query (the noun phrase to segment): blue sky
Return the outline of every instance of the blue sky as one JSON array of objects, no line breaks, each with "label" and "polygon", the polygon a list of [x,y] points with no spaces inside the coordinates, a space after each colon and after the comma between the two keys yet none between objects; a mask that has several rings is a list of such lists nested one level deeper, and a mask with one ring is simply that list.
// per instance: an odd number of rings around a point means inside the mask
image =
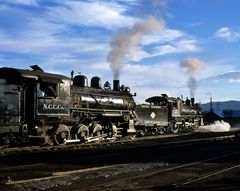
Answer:
[{"label": "blue sky", "polygon": [[[132,91],[137,93],[136,101],[142,102],[148,97],[164,93],[174,97],[190,97],[189,80],[194,79],[195,91],[194,95],[197,101],[206,103],[211,95],[214,101],[240,100],[240,58],[239,54],[240,46],[240,10],[240,1],[236,0],[131,0],[41,0],[0,0],[0,67],[14,67],[28,69],[30,65],[38,65],[48,72],[60,73],[69,76],[71,71],[80,72],[90,78],[94,76],[100,76],[103,82],[112,81],[113,75],[108,58],[113,48],[112,44],[117,37],[128,34],[138,27],[147,27],[141,32],[136,32],[137,36],[134,41],[121,56],[121,69],[119,78],[123,84],[131,87]],[[194,70],[189,72],[188,64],[195,66]],[[120,43],[124,40],[128,42],[128,38],[121,38]],[[153,25],[149,25],[149,21],[153,21]]]}]

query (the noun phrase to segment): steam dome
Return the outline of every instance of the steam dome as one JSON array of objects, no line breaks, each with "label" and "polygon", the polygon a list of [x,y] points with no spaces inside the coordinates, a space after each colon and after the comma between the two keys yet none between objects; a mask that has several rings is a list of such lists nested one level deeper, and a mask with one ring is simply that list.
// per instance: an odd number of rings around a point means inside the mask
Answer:
[{"label": "steam dome", "polygon": [[74,77],[73,80],[73,85],[75,85],[81,87],[88,87],[88,80],[86,76],[82,75],[78,75]]},{"label": "steam dome", "polygon": [[100,78],[96,76],[92,78],[91,81],[91,87],[94,88],[101,89],[102,85],[101,78]]}]

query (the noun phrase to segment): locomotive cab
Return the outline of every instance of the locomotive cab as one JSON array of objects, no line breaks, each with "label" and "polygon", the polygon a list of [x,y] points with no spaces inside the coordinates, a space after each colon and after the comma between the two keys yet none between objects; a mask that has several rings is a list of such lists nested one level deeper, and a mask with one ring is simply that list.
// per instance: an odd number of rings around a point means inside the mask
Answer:
[{"label": "locomotive cab", "polygon": [[159,96],[154,96],[144,100],[149,104],[141,104],[136,106],[135,109],[136,114],[137,118],[135,125],[137,129],[139,135],[154,134],[162,134],[165,132],[168,125],[169,124],[168,119],[169,112],[168,111],[168,102],[166,98],[167,97]]},{"label": "locomotive cab", "polygon": [[55,128],[53,127],[60,123],[62,116],[69,115],[70,89],[70,81],[66,76],[45,73],[41,70],[25,70],[10,68],[0,68],[0,100],[1,104],[0,109],[0,132],[3,136],[1,142],[6,144],[9,142],[21,142],[29,140],[29,138],[47,136],[49,130]]}]

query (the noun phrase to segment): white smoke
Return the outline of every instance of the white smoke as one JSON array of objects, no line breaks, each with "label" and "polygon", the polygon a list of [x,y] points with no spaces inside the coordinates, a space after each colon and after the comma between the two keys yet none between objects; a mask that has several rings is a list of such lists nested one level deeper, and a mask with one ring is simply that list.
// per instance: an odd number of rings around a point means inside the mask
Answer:
[{"label": "white smoke", "polygon": [[143,36],[144,35],[151,33],[160,31],[163,29],[164,23],[162,20],[158,20],[153,17],[149,16],[146,20],[142,20],[135,23],[132,28],[124,28],[120,29],[118,33],[114,36],[111,42],[111,48],[112,48],[109,54],[108,55],[107,60],[109,63],[114,75],[114,79],[119,79],[120,73],[123,67],[124,63],[124,59],[131,49],[135,47],[140,43]]},{"label": "white smoke", "polygon": [[190,91],[191,97],[195,97],[195,95],[197,88],[197,81],[194,76],[196,75],[194,74],[201,72],[203,70],[205,63],[199,58],[193,58],[189,57],[181,61],[180,64],[181,67],[186,68],[186,72],[188,76],[188,86],[190,89]]},{"label": "white smoke", "polygon": [[191,76],[190,76],[188,80],[188,88],[190,88],[190,94],[193,99],[195,96],[195,95],[197,88],[197,82],[195,78]]},{"label": "white smoke", "polygon": [[229,123],[222,121],[215,121],[213,124],[199,127],[200,128],[196,131],[201,132],[224,132],[229,131],[231,127]]}]

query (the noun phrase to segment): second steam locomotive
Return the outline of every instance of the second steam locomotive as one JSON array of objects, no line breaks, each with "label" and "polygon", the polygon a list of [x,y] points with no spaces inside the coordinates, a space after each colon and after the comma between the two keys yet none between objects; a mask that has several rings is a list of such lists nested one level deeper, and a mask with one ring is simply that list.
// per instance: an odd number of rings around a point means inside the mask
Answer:
[{"label": "second steam locomotive", "polygon": [[49,145],[55,144],[59,145],[74,142],[98,141],[102,139],[115,139],[129,134],[133,135],[160,134],[167,132],[177,133],[179,131],[190,131],[198,127],[201,123],[202,119],[201,110],[198,104],[194,104],[194,99],[182,101],[182,99],[169,97],[165,95],[151,97],[146,100],[147,104],[136,104],[128,87],[120,86],[119,80],[113,80],[113,88],[110,87],[110,83],[106,82],[102,88],[101,78],[95,76],[91,79],[89,87],[87,78],[81,74],[71,78],[61,75],[47,73],[37,66],[32,66],[32,70],[25,70],[13,68],[0,68],[0,138],[1,144],[6,144],[23,142],[38,139]]}]

